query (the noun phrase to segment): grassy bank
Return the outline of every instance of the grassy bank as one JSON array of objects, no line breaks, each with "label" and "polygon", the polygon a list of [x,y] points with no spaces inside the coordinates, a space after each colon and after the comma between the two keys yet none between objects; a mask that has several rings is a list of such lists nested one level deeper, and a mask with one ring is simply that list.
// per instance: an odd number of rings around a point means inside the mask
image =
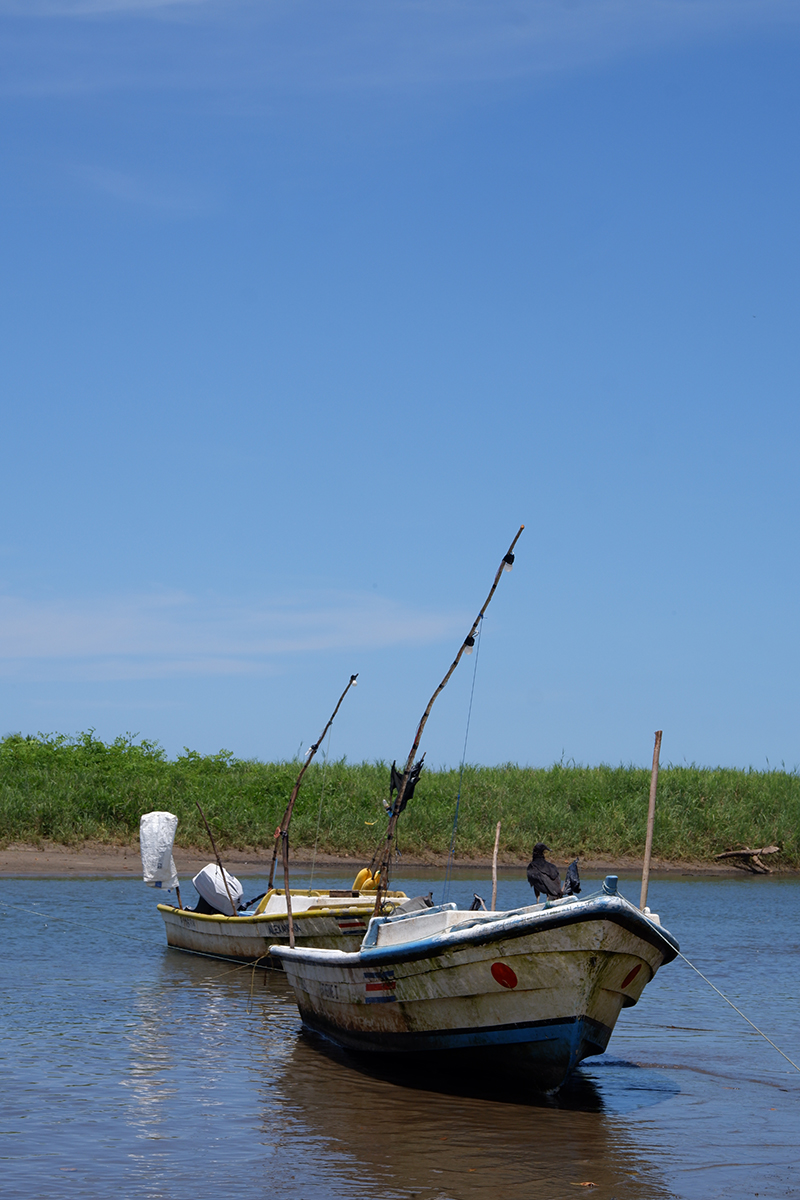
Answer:
[{"label": "grassy bank", "polygon": [[[207,841],[194,801],[201,803],[221,847],[268,847],[300,767],[296,762],[268,763],[236,760],[226,752],[204,757],[191,751],[171,762],[158,745],[121,738],[107,745],[88,733],[75,738],[10,736],[0,741],[0,843],[38,843],[45,839],[74,846],[88,839],[114,844],[135,841],[141,813],[163,808],[179,815],[178,845],[204,845]],[[631,767],[555,765],[545,770],[508,765],[497,767],[469,767],[464,770],[456,853],[467,858],[491,855],[496,820],[502,820],[501,853],[525,858],[534,840],[544,840],[559,854],[609,858],[643,853],[650,771]],[[781,844],[780,865],[800,867],[800,777],[795,773],[686,766],[661,769],[653,854],[663,859],[705,861],[733,845]],[[371,856],[386,824],[381,800],[388,795],[388,764],[313,763],[306,776],[291,828],[294,848],[313,846],[319,828],[319,850]],[[459,782],[458,771],[426,772],[400,823],[400,847],[411,856],[447,852]]]}]

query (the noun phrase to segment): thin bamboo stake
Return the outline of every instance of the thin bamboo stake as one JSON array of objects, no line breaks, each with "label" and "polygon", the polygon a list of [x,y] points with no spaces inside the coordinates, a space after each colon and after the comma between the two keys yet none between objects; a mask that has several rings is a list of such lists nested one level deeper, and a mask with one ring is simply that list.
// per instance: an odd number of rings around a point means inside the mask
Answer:
[{"label": "thin bamboo stake", "polygon": [[653,836],[657,784],[659,769],[659,759],[662,736],[662,731],[656,731],[652,768],[644,858],[640,902],[640,910],[644,911],[646,906]]},{"label": "thin bamboo stake", "polygon": [[215,856],[232,910],[232,915],[236,915],[237,910],[231,894],[227,879],[227,875],[221,861],[211,830],[204,813],[198,802],[195,801],[196,805],[207,830]]},{"label": "thin bamboo stake", "polygon": [[497,886],[497,863],[501,825],[501,821],[497,823],[492,863],[492,889],[491,910],[496,912]]},{"label": "thin bamboo stake", "polygon": [[521,525],[499,567],[488,595],[483,605],[451,665],[441,682],[432,695],[420,721],[405,767],[399,791],[392,807],[379,867],[380,881],[376,896],[374,915],[379,916],[383,902],[383,898],[388,890],[390,862],[395,830],[400,813],[408,779],[419,747],[423,732],[434,703],[447,684],[466,649],[474,646],[474,635],[494,595],[504,568],[510,569],[514,560],[513,551],[525,527]]},{"label": "thin bamboo stake", "polygon": [[286,833],[282,838],[282,857],[284,884],[288,926],[289,942],[290,948],[295,946],[294,926],[292,910],[289,871],[289,848],[288,829]]},{"label": "thin bamboo stake", "polygon": [[284,877],[284,886],[287,909],[289,940],[290,948],[295,945],[293,920],[289,882],[289,847],[288,832],[296,799],[305,773],[334,720],[347,693],[356,683],[358,675],[353,674],[341,695],[332,714],[318,739],[310,748],[296,781],[280,825],[276,831],[274,848],[268,884],[268,890],[272,888],[273,884],[279,841],[282,847],[282,858]]}]

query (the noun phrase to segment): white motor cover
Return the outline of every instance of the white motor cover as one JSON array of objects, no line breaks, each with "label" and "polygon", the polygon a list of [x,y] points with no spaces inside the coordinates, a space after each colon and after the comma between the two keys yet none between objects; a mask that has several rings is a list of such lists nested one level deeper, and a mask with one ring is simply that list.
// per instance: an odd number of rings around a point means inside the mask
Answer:
[{"label": "white motor cover", "polygon": [[[210,863],[193,878],[194,886],[200,895],[213,907],[218,911],[226,915],[232,915],[230,902],[219,866],[215,863]],[[243,888],[240,881],[225,871],[224,875],[230,891],[230,896],[237,910],[243,896]]]},{"label": "white motor cover", "polygon": [[168,812],[157,811],[142,815],[140,819],[140,846],[144,881],[148,886],[170,889],[177,887],[179,882],[172,854],[173,843],[178,822],[177,816]]}]

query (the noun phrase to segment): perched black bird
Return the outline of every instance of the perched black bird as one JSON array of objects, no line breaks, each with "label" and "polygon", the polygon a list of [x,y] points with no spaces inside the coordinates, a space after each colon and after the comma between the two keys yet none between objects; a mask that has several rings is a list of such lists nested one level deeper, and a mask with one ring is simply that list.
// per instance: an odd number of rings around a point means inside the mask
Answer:
[{"label": "perched black bird", "polygon": [[527,876],[529,884],[534,889],[537,903],[538,903],[540,892],[551,898],[561,898],[562,892],[559,871],[555,865],[547,861],[544,856],[544,851],[550,848],[543,843],[539,842],[533,846],[532,858],[527,868]]}]

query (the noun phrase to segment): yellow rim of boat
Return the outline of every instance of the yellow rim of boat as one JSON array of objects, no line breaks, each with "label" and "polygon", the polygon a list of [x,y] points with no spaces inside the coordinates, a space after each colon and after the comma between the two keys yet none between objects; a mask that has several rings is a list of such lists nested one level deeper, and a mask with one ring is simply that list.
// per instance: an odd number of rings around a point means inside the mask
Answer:
[{"label": "yellow rim of boat", "polygon": [[[251,924],[257,922],[272,922],[286,919],[286,913],[267,914],[260,912],[243,916],[227,916],[223,913],[213,914],[197,913],[191,910],[180,909],[175,905],[159,903],[156,908],[160,911],[181,914],[197,920],[217,922],[221,921]],[[338,906],[334,904],[300,912],[293,912],[292,916],[295,921],[321,916],[371,913],[374,908],[374,893],[368,893],[358,898],[361,902]],[[291,890],[289,895],[318,896],[328,895],[326,891]],[[274,895],[284,895],[283,889],[271,889],[263,899],[259,906],[259,910]],[[406,894],[401,892],[388,892],[386,898],[400,901],[407,898]]]}]

